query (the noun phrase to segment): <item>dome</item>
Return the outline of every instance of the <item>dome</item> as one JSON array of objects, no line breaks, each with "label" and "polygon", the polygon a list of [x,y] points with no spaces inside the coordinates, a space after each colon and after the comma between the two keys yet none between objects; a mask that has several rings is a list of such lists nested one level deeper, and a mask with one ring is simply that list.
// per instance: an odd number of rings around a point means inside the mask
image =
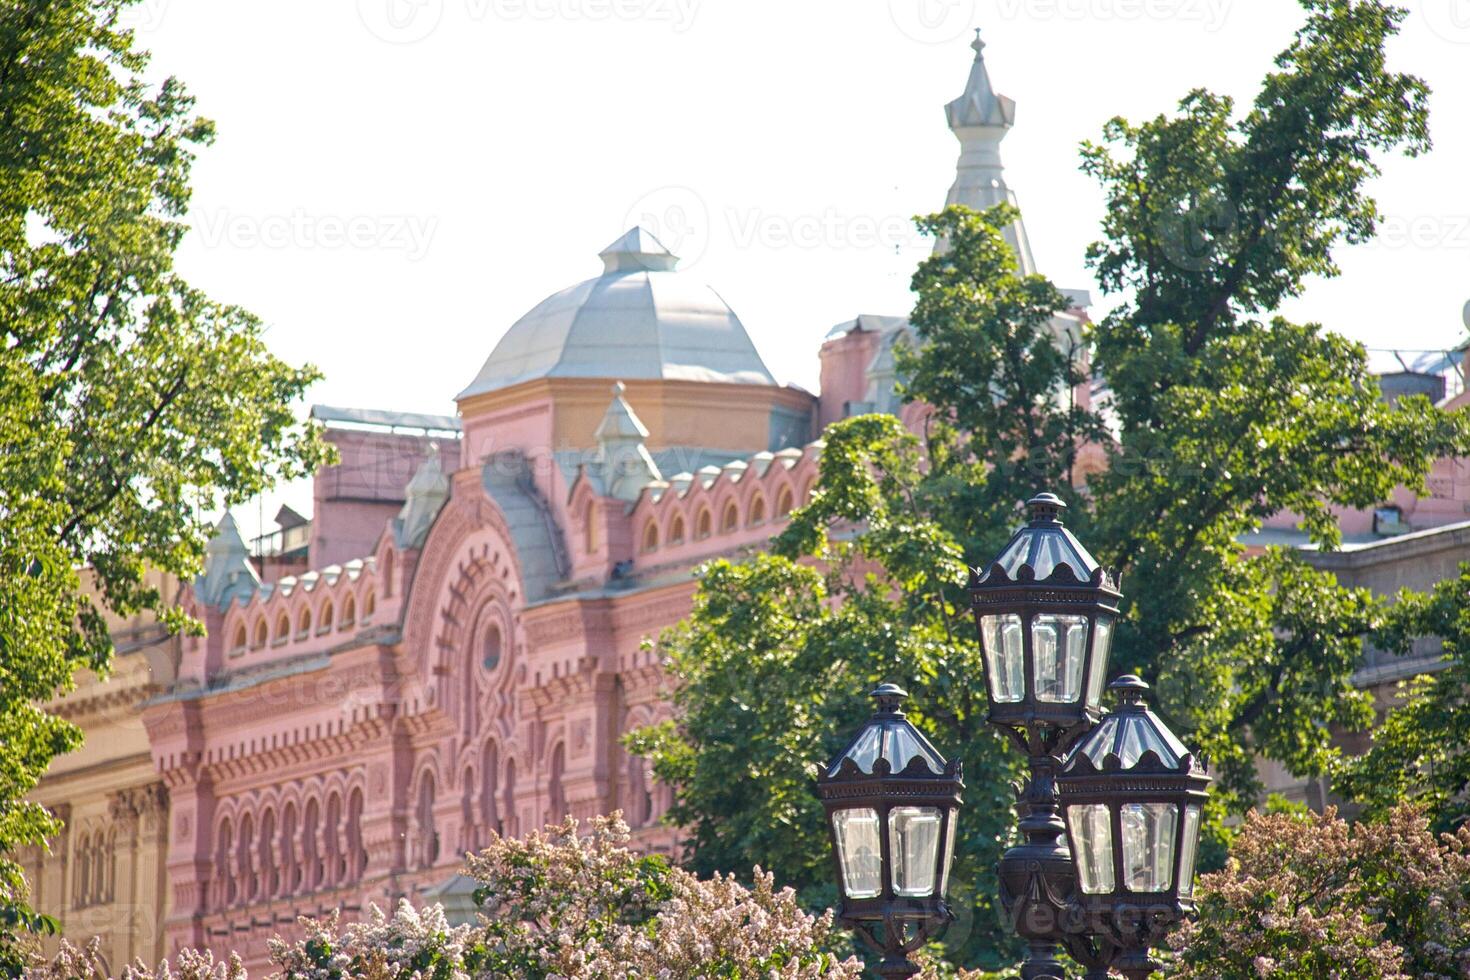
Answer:
[{"label": "dome", "polygon": [[601,252],[604,273],[551,295],[511,325],[469,386],[458,396],[462,398],[540,378],[601,378],[625,380],[674,380],[776,385],[738,317],[711,287],[674,271],[678,259],[646,230],[634,227]]}]

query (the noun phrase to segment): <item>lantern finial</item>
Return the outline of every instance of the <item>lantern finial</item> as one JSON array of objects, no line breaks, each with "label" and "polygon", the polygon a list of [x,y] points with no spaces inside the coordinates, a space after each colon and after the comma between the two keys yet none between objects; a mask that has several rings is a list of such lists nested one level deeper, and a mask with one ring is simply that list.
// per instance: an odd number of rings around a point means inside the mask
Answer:
[{"label": "lantern finial", "polygon": [[877,704],[877,713],[902,715],[901,705],[909,696],[905,690],[893,683],[883,683],[870,692],[870,697],[874,698]]},{"label": "lantern finial", "polygon": [[1118,694],[1121,706],[1131,706],[1146,707],[1143,698],[1150,689],[1150,685],[1136,675],[1128,674],[1115,679],[1107,689]]},{"label": "lantern finial", "polygon": [[1067,507],[1066,503],[1053,493],[1043,492],[1027,501],[1027,506],[1030,511],[1030,523],[1032,527],[1049,526],[1058,526],[1062,524],[1061,513]]}]

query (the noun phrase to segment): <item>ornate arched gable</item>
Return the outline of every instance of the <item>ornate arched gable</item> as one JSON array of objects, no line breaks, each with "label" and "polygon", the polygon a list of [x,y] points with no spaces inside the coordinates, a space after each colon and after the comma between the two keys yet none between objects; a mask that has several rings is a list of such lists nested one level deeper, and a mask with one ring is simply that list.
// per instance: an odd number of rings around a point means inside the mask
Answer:
[{"label": "ornate arched gable", "polygon": [[[404,672],[421,688],[425,702],[444,710],[463,739],[474,740],[490,731],[509,737],[510,697],[522,643],[519,616],[525,602],[520,556],[512,529],[503,511],[477,481],[457,481],[455,491],[427,537],[406,605],[403,635]],[[485,656],[487,636],[496,635],[498,659]]]}]

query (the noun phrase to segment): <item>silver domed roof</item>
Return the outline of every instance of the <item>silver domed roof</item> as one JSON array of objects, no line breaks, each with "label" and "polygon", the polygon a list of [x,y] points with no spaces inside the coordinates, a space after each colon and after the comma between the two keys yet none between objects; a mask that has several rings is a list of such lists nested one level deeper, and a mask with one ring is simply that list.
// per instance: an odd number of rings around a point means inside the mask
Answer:
[{"label": "silver domed roof", "polygon": [[634,227],[601,252],[604,273],[549,296],[510,327],[461,398],[544,377],[574,377],[631,380],[680,380],[772,385],[776,383],[737,316],[712,288],[673,270],[678,259],[646,230]]}]

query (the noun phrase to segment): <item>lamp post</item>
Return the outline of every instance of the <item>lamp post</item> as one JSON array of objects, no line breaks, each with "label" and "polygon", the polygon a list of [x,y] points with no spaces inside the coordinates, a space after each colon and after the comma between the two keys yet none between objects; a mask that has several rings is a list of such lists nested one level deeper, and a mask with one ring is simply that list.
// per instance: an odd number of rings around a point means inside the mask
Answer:
[{"label": "lamp post", "polygon": [[1021,970],[1023,980],[1064,976],[1057,956],[1067,931],[1062,928],[1077,881],[1059,810],[1056,777],[1065,750],[1098,721],[1120,591],[1113,576],[1100,566],[1064,525],[1060,517],[1066,505],[1054,495],[1045,492],[1027,502],[1031,517],[987,567],[973,569],[969,589],[982,645],[989,703],[988,721],[1006,734],[1027,757],[1029,776],[1016,795],[1023,842],[1005,852],[998,868],[1002,907],[1015,930],[1029,945]]},{"label": "lamp post", "polygon": [[919,971],[907,958],[915,949],[941,934],[953,917],[945,899],[963,785],[959,761],[947,762],[906,718],[900,707],[908,693],[893,684],[883,684],[870,693],[877,703],[875,713],[838,756],[825,766],[818,778],[818,791],[827,814],[840,897],[838,918],[884,956],[877,972],[887,980],[903,980]]},{"label": "lamp post", "polygon": [[[994,561],[972,571],[969,587],[983,654],[989,720],[1028,757],[1029,777],[1016,793],[1019,827],[1026,839],[1003,855],[998,867],[1002,906],[1028,949],[1020,971],[1023,980],[1065,977],[1059,955],[1063,946],[1099,980],[1115,969],[1133,980],[1144,980],[1157,966],[1149,952],[1181,918],[1194,912],[1193,885],[1202,808],[1210,780],[1205,767],[1145,705],[1146,683],[1130,674],[1106,685],[1111,643],[1121,598],[1116,578],[1100,566],[1062,523],[1063,501],[1045,492],[1027,502],[1031,514]],[[817,788],[827,811],[841,900],[838,917],[885,956],[878,972],[886,978],[907,978],[917,972],[907,955],[943,930],[952,916],[944,898],[962,786],[958,762],[947,763],[898,708],[906,692],[888,683],[873,691],[879,709],[848,746],[819,776]],[[1106,714],[1101,703],[1105,685],[1119,696],[1118,710]]]},{"label": "lamp post", "polygon": [[1074,956],[1089,966],[1094,977],[1106,977],[1110,966],[1135,980],[1145,980],[1158,966],[1148,953],[1186,915],[1194,913],[1193,890],[1201,813],[1210,780],[1205,767],[1149,709],[1143,699],[1149,685],[1128,674],[1109,685],[1120,697],[1119,709],[1104,718],[1070,753],[1057,780],[1076,863],[1078,891],[1075,901],[1088,932],[1070,945]]}]

